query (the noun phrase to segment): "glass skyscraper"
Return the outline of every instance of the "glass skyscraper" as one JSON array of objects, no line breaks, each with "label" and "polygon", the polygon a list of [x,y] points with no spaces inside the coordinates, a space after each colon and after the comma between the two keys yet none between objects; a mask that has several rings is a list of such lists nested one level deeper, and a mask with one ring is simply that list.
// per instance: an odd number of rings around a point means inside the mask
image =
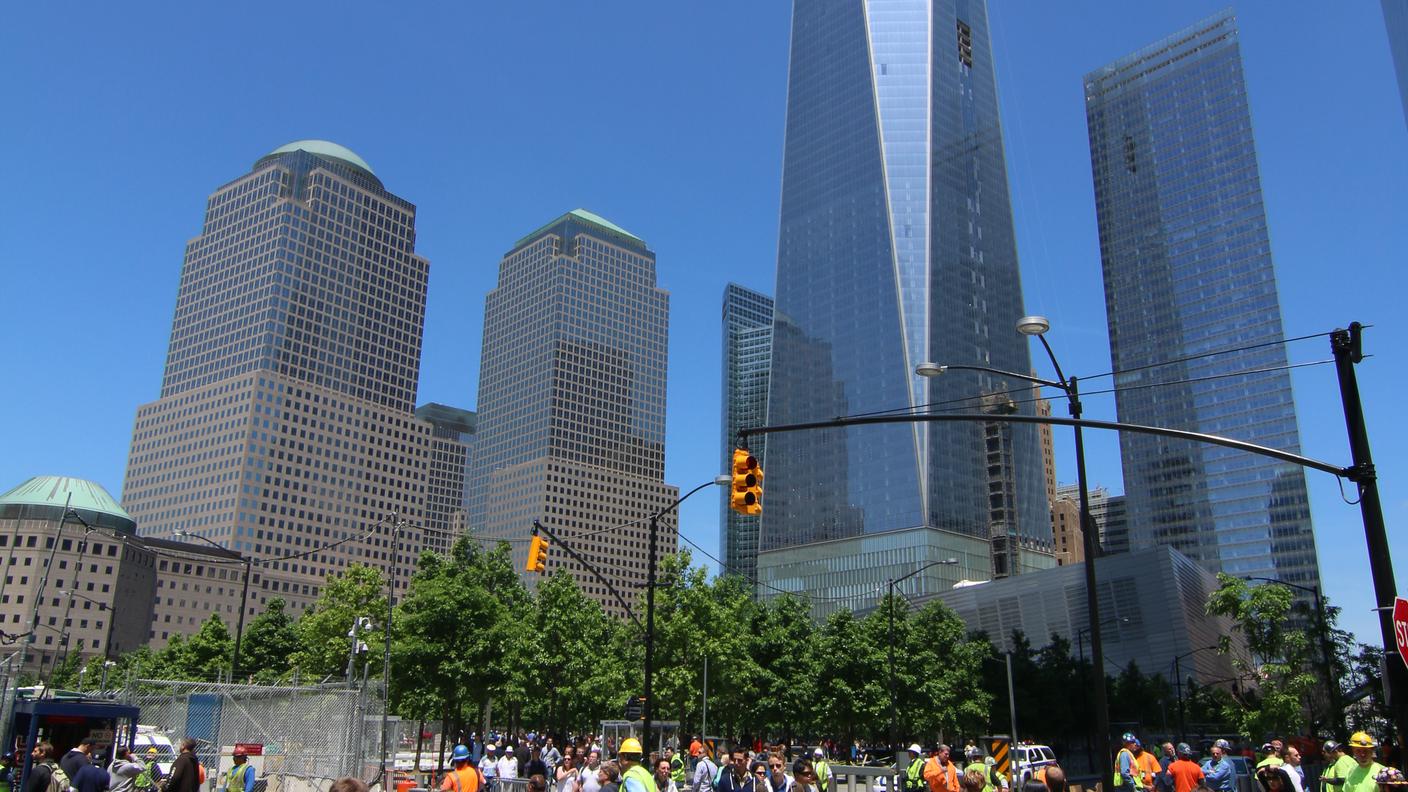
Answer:
[{"label": "glass skyscraper", "polygon": [[[519,240],[500,262],[498,285],[487,295],[468,514],[472,533],[480,539],[513,541],[516,567],[522,570],[535,518],[585,558],[631,604],[646,582],[648,516],[672,504],[679,490],[664,483],[668,310],[669,294],[657,286],[655,255],[641,239],[594,213],[579,209],[563,215]],[[587,595],[599,601],[609,613],[625,616],[617,600],[597,577],[559,549],[549,551],[548,570],[568,568]],[[677,517],[673,511],[660,519],[660,555],[677,549]]]},{"label": "glass skyscraper", "polygon": [[[1235,18],[1225,11],[1085,76],[1086,106],[1119,420],[1223,435],[1298,453],[1298,429],[1283,345],[1283,331]],[[1303,471],[1297,466],[1217,446],[1123,432],[1120,436],[1130,549],[1169,544],[1212,570],[1243,576],[1266,576],[1306,585],[1318,584],[1318,567]]]},{"label": "glass skyscraper", "polygon": [[[723,385],[722,401],[724,434],[721,445],[724,450],[722,471],[729,472],[740,428],[765,425],[767,416],[767,402],[771,357],[774,303],[771,297],[730,282],[725,288],[722,313]],[[729,509],[730,489],[722,492],[721,543],[725,573],[739,574],[756,585],[759,520]],[[766,472],[766,437],[756,437],[749,440],[749,449]]]},{"label": "glass skyscraper", "polygon": [[[389,192],[365,161],[339,144],[308,139],[284,145],[256,161],[250,172],[217,189],[207,200],[202,232],[186,244],[160,398],[138,408],[121,500],[143,536],[166,536],[185,530],[225,548],[268,561],[255,567],[250,590],[251,613],[277,595],[297,614],[315,600],[326,577],[355,562],[410,569],[421,551],[429,426],[414,418],[429,263],[415,252],[415,205]],[[161,624],[162,633],[195,633],[207,613],[178,613],[177,623]],[[178,592],[162,591],[157,596],[173,607],[189,598]],[[392,525],[405,521],[399,540]]]},{"label": "glass skyscraper", "polygon": [[1406,122],[1408,122],[1408,0],[1381,0],[1385,24],[1394,64],[1396,77]]},{"label": "glass skyscraper", "polygon": [[[1031,372],[1027,341],[1014,328],[1023,311],[986,7],[982,0],[796,0],[793,12],[768,423],[772,425],[940,404],[945,408],[981,413],[992,396],[1028,386],[1001,377],[958,371],[930,380],[914,374],[921,361]],[[1001,536],[1032,552],[1003,572],[1054,564],[1038,434],[1035,427],[974,422],[878,426],[769,436],[758,574],[769,585],[860,608],[872,602],[885,581],[925,561],[956,557],[959,567],[934,567],[911,584],[920,589],[994,574],[993,540]],[[1017,409],[1031,415],[1032,404],[1023,396]],[[989,467],[990,452],[1003,463]]]},{"label": "glass skyscraper", "polygon": [[427,548],[443,554],[449,552],[455,540],[467,530],[467,500],[469,467],[477,418],[474,412],[436,403],[428,403],[416,408],[415,416],[431,426],[431,437],[428,453],[428,477],[426,483],[425,543]]}]

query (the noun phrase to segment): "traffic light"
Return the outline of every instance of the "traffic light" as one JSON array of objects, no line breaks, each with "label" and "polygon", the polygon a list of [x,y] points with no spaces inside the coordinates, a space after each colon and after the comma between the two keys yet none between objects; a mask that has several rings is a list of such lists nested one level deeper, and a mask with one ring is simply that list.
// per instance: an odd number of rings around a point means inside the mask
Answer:
[{"label": "traffic light", "polygon": [[525,571],[534,572],[541,574],[545,573],[547,555],[548,541],[535,533],[531,539]]},{"label": "traffic light", "polygon": [[744,515],[761,515],[762,484],[763,472],[756,459],[745,449],[736,449],[733,455],[730,508]]}]

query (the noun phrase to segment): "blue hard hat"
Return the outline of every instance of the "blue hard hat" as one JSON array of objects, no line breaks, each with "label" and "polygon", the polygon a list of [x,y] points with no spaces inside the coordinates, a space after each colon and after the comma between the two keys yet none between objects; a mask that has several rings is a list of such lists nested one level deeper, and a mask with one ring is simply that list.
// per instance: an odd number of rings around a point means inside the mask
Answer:
[{"label": "blue hard hat", "polygon": [[454,746],[451,757],[452,761],[465,761],[470,759],[470,753],[468,747],[462,744]]}]

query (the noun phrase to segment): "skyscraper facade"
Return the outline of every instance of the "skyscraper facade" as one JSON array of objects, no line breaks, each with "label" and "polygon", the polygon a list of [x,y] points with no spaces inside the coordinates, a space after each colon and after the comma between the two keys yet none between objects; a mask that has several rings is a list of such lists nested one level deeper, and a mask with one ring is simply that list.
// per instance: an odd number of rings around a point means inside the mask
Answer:
[{"label": "skyscraper facade", "polygon": [[426,489],[425,542],[427,548],[442,554],[448,552],[456,539],[463,534],[467,523],[467,479],[477,418],[474,412],[436,403],[428,403],[415,409],[416,417],[431,426],[431,437],[428,452],[428,477]]},{"label": "skyscraper facade", "polygon": [[[1282,324],[1235,18],[1224,11],[1085,76],[1087,114],[1119,420],[1223,435],[1291,451],[1299,451],[1298,429],[1284,347]],[[1265,576],[1305,585],[1318,584],[1318,565],[1302,468],[1217,446],[1122,432],[1121,443],[1130,549],[1169,544],[1210,569],[1240,576]]]},{"label": "skyscraper facade", "polygon": [[[767,416],[767,402],[771,357],[773,321],[773,299],[763,294],[730,282],[725,288],[722,313],[723,385],[722,401],[724,434],[721,445],[724,451],[722,470],[728,472],[740,429],[765,425]],[[741,575],[756,586],[759,521],[757,517],[743,515],[729,508],[730,491],[725,490],[722,497],[721,516],[721,547],[723,551],[724,572]],[[766,472],[766,436],[749,440],[749,449]]]},{"label": "skyscraper facade", "polygon": [[1395,73],[1406,123],[1408,123],[1408,0],[1381,0],[1385,24],[1395,69]]},{"label": "skyscraper facade", "polygon": [[324,141],[300,141],[278,148],[255,162],[250,172],[217,189],[207,200],[203,229],[186,245],[160,399],[138,407],[122,500],[144,537],[186,532],[260,561],[258,589],[251,588],[250,613],[274,596],[282,597],[295,615],[314,601],[326,577],[357,561],[382,567],[413,564],[422,546],[429,426],[414,417],[429,263],[415,253],[415,206],[388,191],[366,162],[344,147]]},{"label": "skyscraper facade", "polygon": [[[1026,339],[1014,330],[1023,311],[986,4],[953,0],[795,0],[793,14],[768,423],[807,422],[851,414],[914,409],[934,403],[978,413],[987,397],[1029,386],[1006,377],[960,370],[931,380],[915,376],[919,362],[984,366],[1023,374],[1031,369]],[[927,561],[957,557],[959,565],[934,567],[912,583],[920,589],[993,574],[993,539],[1012,538],[1024,553],[1010,571],[1054,564],[1036,427],[1009,425],[998,433],[1013,467],[991,475],[987,463],[990,427],[977,423],[891,425],[770,436],[758,574],[768,585],[822,596],[815,599],[863,608],[886,582]]]},{"label": "skyscraper facade", "polygon": [[[486,299],[469,514],[471,531],[479,539],[513,541],[516,567],[522,570],[534,520],[539,520],[583,557],[594,573],[560,551],[549,550],[548,570],[568,568],[586,593],[615,615],[625,614],[615,594],[633,604],[646,579],[649,516],[673,504],[679,490],[663,483],[669,294],[656,285],[656,258],[644,241],[595,214],[578,208],[520,239],[500,262],[498,284]],[[677,519],[673,512],[659,519],[659,554],[672,553],[677,547]]]}]

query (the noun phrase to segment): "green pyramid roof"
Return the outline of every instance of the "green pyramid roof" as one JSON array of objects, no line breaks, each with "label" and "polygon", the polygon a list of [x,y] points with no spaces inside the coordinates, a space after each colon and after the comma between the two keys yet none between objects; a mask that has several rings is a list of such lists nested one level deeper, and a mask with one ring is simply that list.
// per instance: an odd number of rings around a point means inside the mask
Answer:
[{"label": "green pyramid roof", "polygon": [[642,239],[608,220],[596,214],[584,209],[578,208],[556,218],[521,238],[513,246],[517,248],[539,236],[545,231],[569,218],[574,218],[580,222],[591,225],[615,235],[624,237],[642,246],[646,244]]},{"label": "green pyramid roof", "polygon": [[107,514],[128,521],[134,520],[102,486],[94,482],[76,478],[60,476],[35,476],[0,496],[0,505],[23,505],[54,506],[62,509],[72,496],[71,504],[72,509]]}]

